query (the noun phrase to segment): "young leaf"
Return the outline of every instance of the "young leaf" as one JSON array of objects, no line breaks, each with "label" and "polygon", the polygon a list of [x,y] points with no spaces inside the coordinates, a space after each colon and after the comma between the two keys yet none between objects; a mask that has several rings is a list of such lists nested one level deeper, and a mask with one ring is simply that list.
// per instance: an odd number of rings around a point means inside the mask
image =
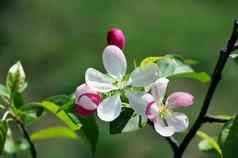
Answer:
[{"label": "young leaf", "polygon": [[22,105],[23,107],[24,101],[22,94],[16,91],[12,93],[13,103],[13,104],[16,108],[20,108]]},{"label": "young leaf", "polygon": [[139,115],[135,114],[133,109],[127,107],[123,107],[120,116],[115,120],[111,122],[110,123],[110,134],[117,134],[125,132],[129,132],[137,130],[141,128],[145,127],[146,123],[147,123],[147,119]]},{"label": "young leaf", "polygon": [[97,126],[96,120],[94,115],[89,116],[85,117],[77,115],[77,116],[80,121],[82,125],[82,130],[79,131],[79,134],[82,134],[90,144],[92,153],[94,154],[96,150],[96,146],[98,141],[99,133],[98,124]]},{"label": "young leaf", "polygon": [[63,110],[68,111],[72,111],[72,110],[74,106],[75,96],[73,95],[67,96],[69,95],[56,95],[58,96],[54,96],[47,99],[46,100],[54,103],[59,106],[60,106],[60,107],[59,111]]},{"label": "young leaf", "polygon": [[1,121],[0,124],[0,155],[3,151],[6,139],[7,131],[8,130],[7,123],[5,121]]},{"label": "young leaf", "polygon": [[1,84],[0,85],[0,96],[7,97],[5,98],[10,98],[9,92],[5,86]]},{"label": "young leaf", "polygon": [[203,83],[207,83],[210,82],[211,78],[207,73],[203,72],[189,72],[185,73],[179,73],[169,77],[170,79],[185,78],[197,80]]},{"label": "young leaf", "polygon": [[66,112],[62,110],[63,111],[58,110],[61,108],[59,106],[51,102],[47,101],[43,101],[41,104],[41,106],[48,110],[48,111],[52,113],[58,117],[60,119],[69,127],[74,130],[79,130],[81,128],[81,124],[79,123],[77,123],[73,120],[72,119]]},{"label": "young leaf", "polygon": [[155,63],[159,60],[163,58],[164,57],[158,57],[160,56],[156,57],[148,57],[144,59],[141,63],[141,66],[146,66],[144,65]]},{"label": "young leaf", "polygon": [[209,136],[204,132],[200,131],[199,131],[196,133],[198,137],[199,137],[203,140],[206,140],[209,145],[212,146],[213,149],[218,153],[221,158],[223,157],[221,148],[220,147],[215,139]]},{"label": "young leaf", "polygon": [[209,140],[205,140],[205,139],[201,141],[200,141],[198,145],[199,149],[199,150],[207,152],[208,151],[212,151],[214,149],[212,145],[207,141]]},{"label": "young leaf", "polygon": [[41,103],[29,103],[27,104],[26,104],[22,107],[20,109],[19,115],[26,125],[31,125],[34,121],[38,120],[40,116],[42,116],[44,112],[44,108],[39,104]]},{"label": "young leaf", "polygon": [[224,127],[220,135],[220,142],[222,145],[222,150],[225,158],[234,158],[234,153],[238,152],[237,151],[238,141],[238,114],[235,119],[227,123]]},{"label": "young leaf", "polygon": [[25,80],[26,76],[23,68],[20,62],[18,62],[10,68],[7,75],[6,85],[9,91],[12,92],[21,92],[25,89],[27,84]]},{"label": "young leaf", "polygon": [[77,134],[72,130],[68,128],[62,127],[53,127],[45,129],[44,129],[37,131],[33,133],[32,132],[31,138],[33,141],[40,140],[48,139],[59,138],[66,138],[74,140],[78,140],[79,138]]}]

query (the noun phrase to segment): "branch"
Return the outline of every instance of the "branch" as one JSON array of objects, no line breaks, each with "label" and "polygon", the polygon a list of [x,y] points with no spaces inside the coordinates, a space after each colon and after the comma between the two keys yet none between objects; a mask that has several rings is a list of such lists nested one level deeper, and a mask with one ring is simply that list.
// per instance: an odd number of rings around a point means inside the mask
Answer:
[{"label": "branch", "polygon": [[23,123],[19,122],[18,123],[20,126],[23,132],[24,136],[28,142],[30,146],[30,153],[31,151],[32,158],[37,158],[37,154],[34,143],[32,141]]},{"label": "branch", "polygon": [[233,50],[238,37],[238,31],[237,33],[238,27],[238,21],[235,21],[234,24],[233,30],[230,38],[227,44],[227,47],[224,49],[220,51],[220,55],[213,73],[212,78],[207,94],[203,103],[203,105],[199,114],[198,117],[190,130],[183,140],[179,147],[178,151],[176,152],[174,157],[177,158],[181,158],[184,152],[188,145],[195,135],[203,123],[203,120],[206,115],[207,112],[213,96],[217,86],[221,80],[222,72],[229,56]]}]

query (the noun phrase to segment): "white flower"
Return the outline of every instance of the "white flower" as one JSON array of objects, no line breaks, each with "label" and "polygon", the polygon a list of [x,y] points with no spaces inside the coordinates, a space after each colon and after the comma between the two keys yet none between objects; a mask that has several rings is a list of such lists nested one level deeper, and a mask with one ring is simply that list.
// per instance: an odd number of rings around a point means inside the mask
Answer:
[{"label": "white flower", "polygon": [[129,94],[131,103],[129,103],[138,109],[139,109],[141,113],[143,113],[154,123],[154,127],[157,132],[161,135],[167,137],[172,136],[175,132],[179,132],[183,131],[187,128],[188,128],[189,123],[188,118],[185,114],[177,112],[173,112],[174,108],[184,107],[188,107],[192,105],[193,103],[194,98],[191,94],[184,92],[177,92],[173,93],[169,96],[165,102],[164,101],[163,103],[166,92],[167,87],[169,80],[165,78],[161,78],[155,82],[152,86],[151,91],[152,95],[147,93],[131,93]]},{"label": "white flower", "polygon": [[[158,79],[158,66],[155,64],[151,64],[143,67],[139,67],[134,70],[130,76],[128,81],[124,79],[127,69],[127,62],[124,54],[119,47],[113,45],[109,45],[104,49],[103,56],[103,64],[108,74],[104,74],[93,68],[88,68],[85,76],[86,84],[96,91],[103,93],[110,92],[116,90],[122,90],[129,85],[135,87],[143,87],[148,85],[152,83]],[[120,94],[116,94],[107,98],[99,105],[97,109],[97,113],[99,118],[105,121],[111,121],[117,118],[121,111],[121,107],[122,103],[121,102]]]}]

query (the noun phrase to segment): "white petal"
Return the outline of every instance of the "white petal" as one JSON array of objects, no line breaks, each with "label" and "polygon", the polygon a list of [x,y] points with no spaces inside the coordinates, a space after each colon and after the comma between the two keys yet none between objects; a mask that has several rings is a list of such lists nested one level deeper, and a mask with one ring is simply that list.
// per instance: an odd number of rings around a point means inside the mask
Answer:
[{"label": "white petal", "polygon": [[129,84],[135,87],[143,87],[148,85],[152,83],[158,79],[159,75],[159,69],[157,65],[155,64],[147,64],[147,65],[140,67],[136,68],[132,73],[129,80]]},{"label": "white petal", "polygon": [[186,115],[182,113],[174,112],[170,117],[166,118],[166,121],[168,125],[174,127],[176,130],[176,132],[180,132],[183,131],[188,128],[189,124],[189,120],[187,116]]},{"label": "white petal", "polygon": [[149,103],[154,101],[152,96],[150,94],[141,92],[142,93],[130,93],[132,92],[128,93],[128,95],[129,103],[134,110],[139,114],[141,115],[145,115],[146,109],[146,108]]},{"label": "white petal", "polygon": [[157,101],[162,102],[164,97],[166,93],[167,87],[169,80],[165,78],[161,78],[159,79],[154,83],[152,84],[151,91],[152,94],[155,98],[155,100],[159,100]]},{"label": "white petal", "polygon": [[114,85],[113,87],[113,79],[112,79],[106,75],[92,68],[88,68],[90,69],[87,69],[85,77],[86,83],[89,86],[96,91],[101,92],[108,92],[114,89],[116,89]]},{"label": "white petal", "polygon": [[112,45],[108,45],[104,50],[103,55],[103,63],[106,70],[109,74],[118,79],[122,79],[126,72],[127,68],[127,62],[124,54],[120,48],[116,46]]},{"label": "white petal", "polygon": [[154,122],[154,127],[157,133],[159,133],[161,136],[168,137],[172,136],[175,132],[175,128],[171,126],[166,126],[162,120],[158,119],[156,119],[158,120]]},{"label": "white petal", "polygon": [[98,106],[97,110],[97,114],[100,119],[104,121],[108,121],[109,122],[114,120],[120,115],[121,109],[121,100],[119,95],[114,95],[116,96],[108,97],[107,99],[103,100],[103,102]]}]

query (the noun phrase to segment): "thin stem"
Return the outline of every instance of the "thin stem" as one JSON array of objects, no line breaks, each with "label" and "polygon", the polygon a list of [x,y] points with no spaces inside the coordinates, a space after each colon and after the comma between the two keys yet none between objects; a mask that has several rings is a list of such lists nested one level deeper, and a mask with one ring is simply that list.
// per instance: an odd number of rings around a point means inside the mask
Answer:
[{"label": "thin stem", "polygon": [[238,36],[238,31],[237,33],[238,27],[238,21],[235,21],[234,24],[233,31],[227,45],[226,49],[224,49],[220,51],[220,55],[213,73],[211,82],[204,101],[200,112],[195,122],[190,130],[183,140],[174,156],[176,158],[181,158],[184,152],[188,145],[204,122],[204,117],[205,117],[212,99],[215,91],[221,79],[222,73],[223,70],[229,56],[234,49]]},{"label": "thin stem", "polygon": [[30,137],[23,123],[19,122],[18,123],[21,128],[23,132],[24,136],[28,142],[30,146],[30,150],[32,157],[33,158],[37,158],[37,154],[35,146]]},{"label": "thin stem", "polygon": [[165,137],[168,142],[170,145],[174,153],[177,152],[179,145],[178,141],[173,137],[172,136],[170,137]]}]

